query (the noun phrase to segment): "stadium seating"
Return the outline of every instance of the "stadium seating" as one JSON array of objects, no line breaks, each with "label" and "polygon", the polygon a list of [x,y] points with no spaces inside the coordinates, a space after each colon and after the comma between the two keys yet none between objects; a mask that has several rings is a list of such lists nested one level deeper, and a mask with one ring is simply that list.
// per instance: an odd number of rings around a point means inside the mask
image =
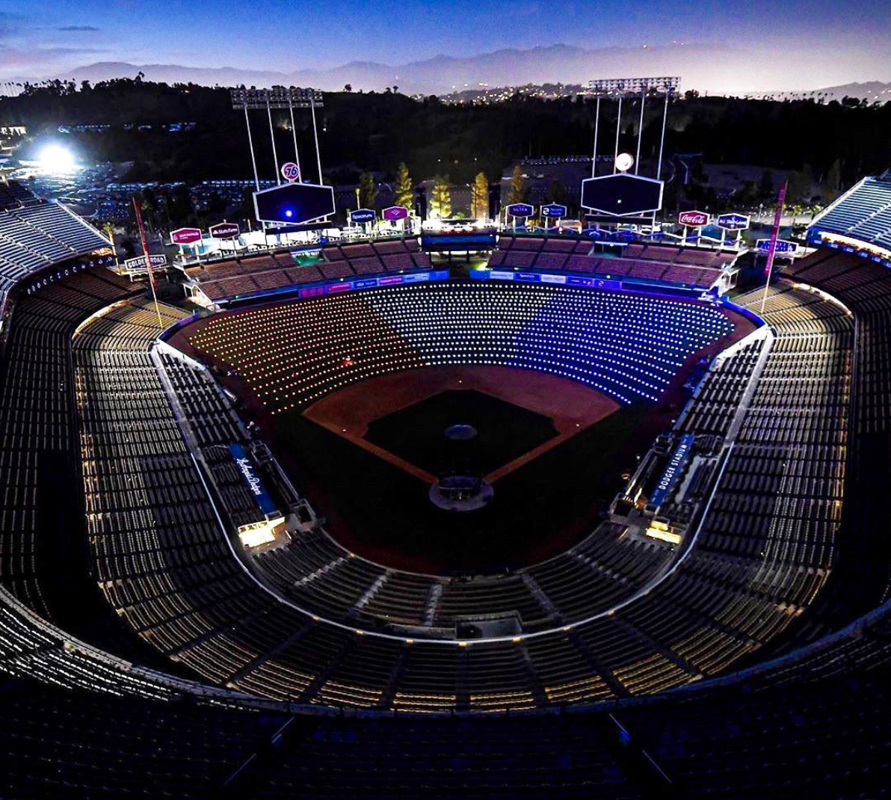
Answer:
[{"label": "stadium seating", "polygon": [[[413,271],[432,268],[429,257],[418,250],[417,239],[394,239],[355,244],[333,244],[322,247],[319,261],[296,267],[289,251],[272,252],[261,255],[249,255],[187,267],[186,273],[193,285],[199,288],[210,301],[224,301],[247,295],[255,295],[314,282],[330,281],[395,272]],[[2,242],[0,242],[0,257],[2,257]]]},{"label": "stadium seating", "polygon": [[657,245],[628,244],[619,257],[604,253],[592,254],[592,241],[549,237],[499,236],[498,249],[490,256],[489,267],[541,271],[558,270],[645,281],[659,281],[700,288],[709,288],[718,281],[724,268],[734,260],[735,256],[719,252]]},{"label": "stadium seating", "polygon": [[[692,552],[645,595],[635,593],[674,561],[670,550],[624,537],[622,525],[603,525],[568,553],[501,578],[451,579],[390,570],[349,554],[318,529],[255,559],[259,572],[251,576],[233,554],[217,514],[247,505],[224,475],[226,444],[247,439],[246,431],[207,371],[154,344],[159,330],[154,308],[106,270],[85,270],[15,296],[0,381],[0,580],[0,704],[9,723],[0,737],[5,796],[217,796],[229,780],[250,797],[405,795],[653,797],[672,789],[682,797],[777,797],[803,791],[815,798],[884,796],[891,770],[891,727],[884,712],[891,661],[890,608],[871,609],[891,592],[891,578],[882,546],[891,425],[891,273],[855,255],[822,250],[790,267],[768,292],[763,315],[773,330],[744,340],[710,366],[676,429],[731,445],[719,471],[691,475],[712,498]],[[383,354],[368,370],[464,361],[490,349],[520,366],[543,357],[567,373],[585,361],[584,342],[621,343],[637,369],[662,374],[650,348],[672,363],[721,334],[721,320],[679,309],[601,301],[580,291],[454,283],[330,298],[262,310],[262,328],[243,327],[227,346],[234,359],[257,350],[261,329],[305,359],[313,336],[319,344],[319,393],[353,380],[343,359],[361,365],[363,352]],[[196,682],[140,667],[81,643],[52,625],[53,608],[44,591],[47,546],[81,529],[62,497],[74,493],[80,480],[93,577],[117,619]],[[428,641],[423,634],[484,610],[520,616],[523,634],[500,641]],[[515,712],[511,718],[404,719],[306,716],[333,706],[399,712]],[[624,377],[633,366],[613,355],[603,374],[636,388],[627,398],[645,397],[646,389]],[[589,713],[525,715],[529,710],[589,705]],[[349,262],[406,255],[375,247]],[[184,317],[179,309],[161,306],[164,327]],[[761,291],[737,299],[757,314]],[[380,635],[401,625],[417,626],[415,635]],[[211,318],[215,324],[261,312]],[[282,377],[269,365],[262,382]]]},{"label": "stadium seating", "polygon": [[17,303],[7,345],[4,375],[0,387],[0,428],[3,434],[3,454],[0,458],[0,483],[4,496],[0,508],[0,541],[3,557],[0,561],[0,577],[17,597],[44,615],[49,613],[38,576],[39,564],[46,560],[45,552],[53,546],[55,517],[50,499],[56,491],[65,491],[66,470],[75,464],[71,397],[70,338],[76,325],[85,317],[133,291],[129,285],[103,269],[91,269],[45,286],[39,293],[23,296]]},{"label": "stadium seating", "polygon": [[[604,522],[578,544],[554,558],[503,575],[450,577],[415,574],[375,564],[344,549],[320,526],[297,531],[285,546],[248,557],[239,551],[234,528],[257,513],[227,445],[257,445],[210,371],[158,340],[158,312],[135,286],[102,269],[81,269],[72,259],[105,243],[78,219],[15,184],[0,185],[0,291],[12,289],[0,363],[0,676],[0,796],[13,798],[400,797],[807,798],[886,798],[891,784],[891,724],[887,712],[891,671],[891,550],[885,532],[891,470],[891,270],[854,254],[822,249],[786,267],[770,287],[735,299],[767,322],[691,377],[692,397],[673,425],[716,459],[689,467],[659,509],[679,519],[686,496],[703,500],[686,552],[630,535],[621,522]],[[212,317],[197,336],[264,391],[273,410],[305,403],[364,376],[440,363],[496,363],[550,371],[593,382],[625,403],[651,399],[689,353],[721,340],[728,319],[708,305],[540,286],[452,281],[339,296]],[[620,259],[591,253],[588,241],[504,236],[492,263],[692,285],[722,266],[696,250],[631,244]],[[415,240],[333,247],[317,265],[299,266],[270,254],[221,266],[207,286],[221,298],[344,276],[425,267]],[[829,209],[825,219],[876,242],[889,219],[873,179]],[[461,619],[486,614],[517,618],[518,634],[480,640],[454,638]],[[162,329],[184,320],[185,311],[161,304]],[[76,632],[64,625],[87,611]],[[69,265],[43,277],[44,266]]]},{"label": "stadium seating", "polygon": [[228,777],[267,743],[288,719],[285,715],[270,715],[150,701],[131,698],[125,704],[119,697],[78,691],[66,691],[23,681],[13,681],[0,686],[0,711],[5,723],[0,734],[0,759],[4,773],[0,786],[17,798],[58,797],[98,798],[145,797],[196,798],[219,790]]},{"label": "stadium seating", "polygon": [[[612,616],[571,625],[630,596],[665,562],[667,550],[623,540],[621,527],[603,527],[570,552],[504,579],[468,581],[417,576],[379,567],[346,553],[320,531],[299,536],[290,546],[257,558],[272,589],[310,614],[348,626],[330,627],[279,601],[244,572],[221,537],[212,503],[177,422],[177,408],[204,461],[213,463],[215,448],[245,436],[239,422],[204,371],[162,352],[159,370],[149,351],[158,331],[154,311],[139,299],[113,307],[78,330],[72,346],[90,544],[99,585],[124,622],[155,648],[213,683],[283,700],[402,709],[500,709],[595,701],[665,689],[726,670],[736,660],[769,644],[813,601],[833,568],[840,476],[836,467],[845,445],[842,404],[850,377],[851,320],[844,310],[814,294],[780,284],[773,290],[766,313],[778,333],[696,551],[667,580]],[[578,303],[581,292],[457,283],[422,287],[433,326],[446,325],[436,304],[456,308],[455,326],[476,319],[475,298],[483,296],[504,330],[526,328],[532,342]],[[708,374],[680,426],[697,434],[726,436],[737,402],[761,358],[763,342],[747,343]],[[446,628],[462,616],[486,612],[517,613],[526,631],[546,634],[517,642],[456,645],[358,634],[349,627],[372,631],[380,624]],[[424,352],[430,327],[410,327],[414,306],[401,299],[413,289],[377,292],[372,305],[357,295],[325,299],[332,313],[337,305],[349,308],[351,321],[361,309],[377,342],[383,313],[416,345],[406,353]],[[69,327],[60,329],[62,342],[93,307],[122,296],[114,283],[86,274],[49,286],[27,299],[37,305],[64,301]],[[779,387],[802,393],[795,379],[809,371],[837,375],[838,393],[816,392],[809,402],[814,424],[798,408],[783,441],[769,421],[782,414],[790,398]],[[294,305],[263,310],[269,331],[281,323],[290,338]],[[808,476],[813,503],[798,503],[788,474]],[[109,296],[91,305],[80,290],[86,285]],[[789,462],[792,446],[821,460]],[[182,313],[163,306],[165,320],[178,320]],[[581,309],[602,313],[587,294]],[[531,312],[514,313],[534,296]],[[250,318],[251,312],[213,320]],[[795,473],[777,471],[791,462]]]},{"label": "stadium seating", "polygon": [[214,318],[190,338],[193,346],[238,370],[273,413],[310,402],[337,388],[373,375],[437,364],[486,364],[514,366],[558,374],[584,382],[627,404],[638,399],[656,400],[686,357],[731,331],[730,322],[718,311],[704,306],[646,297],[542,287],[453,282],[449,283],[389,288]]},{"label": "stadium seating", "polygon": [[832,203],[823,211],[815,216],[809,227],[811,231],[838,234],[857,240],[887,248],[891,247],[891,178],[886,174],[878,177],[866,177]]},{"label": "stadium seating", "polygon": [[2,181],[0,185],[0,316],[3,310],[8,291],[19,281],[32,274],[54,264],[108,247],[109,243],[90,226],[60,205],[39,200],[20,184],[14,181]]}]

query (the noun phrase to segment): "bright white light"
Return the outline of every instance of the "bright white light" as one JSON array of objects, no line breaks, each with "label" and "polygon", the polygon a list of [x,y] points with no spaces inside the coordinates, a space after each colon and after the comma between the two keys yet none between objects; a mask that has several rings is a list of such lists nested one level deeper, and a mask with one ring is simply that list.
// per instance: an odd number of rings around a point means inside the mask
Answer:
[{"label": "bright white light", "polygon": [[628,153],[621,153],[616,157],[615,164],[616,169],[621,172],[624,172],[630,169],[634,163],[634,157]]},{"label": "bright white light", "polygon": [[51,174],[66,174],[75,171],[77,167],[74,155],[69,149],[57,144],[47,144],[40,152],[38,156],[38,162],[42,170]]}]

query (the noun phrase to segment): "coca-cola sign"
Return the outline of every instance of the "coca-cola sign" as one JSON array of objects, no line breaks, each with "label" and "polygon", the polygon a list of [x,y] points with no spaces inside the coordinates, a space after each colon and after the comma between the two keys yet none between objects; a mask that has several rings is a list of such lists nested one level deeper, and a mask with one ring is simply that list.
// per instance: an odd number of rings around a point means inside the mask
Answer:
[{"label": "coca-cola sign", "polygon": [[171,243],[178,245],[188,245],[201,240],[202,236],[201,230],[196,228],[181,228],[171,232]]},{"label": "coca-cola sign", "polygon": [[707,213],[699,211],[686,211],[680,213],[678,217],[678,224],[689,227],[701,227],[707,225],[709,221],[709,216]]},{"label": "coca-cola sign", "polygon": [[223,222],[212,226],[209,228],[209,232],[212,238],[217,239],[232,239],[237,238],[240,234],[240,229],[238,225],[234,223]]}]

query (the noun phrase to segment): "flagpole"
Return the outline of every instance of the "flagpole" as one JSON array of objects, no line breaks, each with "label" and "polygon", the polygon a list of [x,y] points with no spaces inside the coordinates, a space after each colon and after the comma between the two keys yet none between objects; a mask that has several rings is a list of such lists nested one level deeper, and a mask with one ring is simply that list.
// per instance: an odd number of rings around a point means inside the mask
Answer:
[{"label": "flagpole", "polygon": [[784,182],[779,191],[777,204],[774,217],[773,229],[769,245],[766,269],[766,279],[764,291],[761,304],[760,313],[763,316],[772,274],[779,232],[787,189],[787,183]]},{"label": "flagpole", "polygon": [[141,243],[143,249],[151,290],[159,325],[160,330],[164,331],[164,326],[160,312],[151,262],[147,237],[141,213],[141,202],[134,196],[133,201],[136,220]]}]

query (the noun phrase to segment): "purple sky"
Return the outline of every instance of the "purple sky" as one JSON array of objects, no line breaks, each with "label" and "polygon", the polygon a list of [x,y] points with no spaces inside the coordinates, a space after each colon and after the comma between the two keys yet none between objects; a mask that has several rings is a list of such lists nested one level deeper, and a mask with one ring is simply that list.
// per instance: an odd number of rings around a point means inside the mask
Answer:
[{"label": "purple sky", "polygon": [[752,53],[749,89],[815,88],[832,83],[891,79],[891,1],[776,0],[772,2],[684,2],[680,0],[604,0],[598,3],[557,0],[404,0],[392,3],[347,0],[254,0],[250,2],[188,0],[7,0],[0,14],[0,79],[62,75],[71,68],[99,61],[118,61],[283,70],[333,67],[356,59],[401,64],[438,55],[469,56],[506,47],[522,48],[561,43],[589,48],[654,46],[679,41],[691,43],[722,43]]}]

